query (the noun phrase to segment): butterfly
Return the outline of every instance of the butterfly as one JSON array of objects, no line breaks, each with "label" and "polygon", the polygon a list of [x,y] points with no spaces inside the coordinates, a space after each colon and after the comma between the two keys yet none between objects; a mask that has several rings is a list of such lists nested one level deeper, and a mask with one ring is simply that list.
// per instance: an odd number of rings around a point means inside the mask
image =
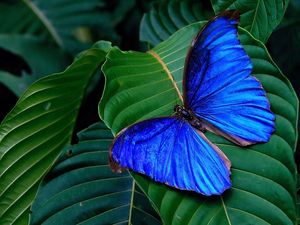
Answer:
[{"label": "butterfly", "polygon": [[275,117],[270,108],[270,104],[260,82],[254,77],[250,75],[252,71],[252,63],[239,41],[237,31],[239,15],[238,11],[225,11],[209,21],[199,33],[194,40],[186,58],[183,81],[183,106],[176,105],[174,109],[174,115],[146,120],[134,124],[122,130],[115,138],[110,148],[110,166],[116,172],[120,172],[126,168],[149,177],[156,181],[181,190],[193,191],[208,196],[221,194],[227,189],[231,187],[230,172],[231,162],[219,148],[208,140],[204,134],[206,130],[213,132],[226,138],[237,145],[245,146],[259,142],[268,142],[274,130],[274,123]]}]

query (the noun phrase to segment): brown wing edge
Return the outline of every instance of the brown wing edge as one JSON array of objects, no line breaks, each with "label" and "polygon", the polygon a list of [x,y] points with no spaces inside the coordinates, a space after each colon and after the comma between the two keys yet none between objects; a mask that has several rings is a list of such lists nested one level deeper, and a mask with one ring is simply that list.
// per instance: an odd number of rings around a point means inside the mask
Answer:
[{"label": "brown wing edge", "polygon": [[213,133],[223,137],[237,145],[244,147],[250,145],[257,143],[255,142],[247,141],[243,139],[227,133],[218,128],[211,124],[207,122],[203,122],[206,129],[207,130]]},{"label": "brown wing edge", "polygon": [[114,138],[110,146],[108,152],[109,150],[109,164],[113,172],[117,173],[121,173],[125,170],[127,169],[125,168],[123,168],[113,159],[112,154],[112,149],[114,145],[116,140],[127,130],[130,126],[123,128]]},{"label": "brown wing edge", "polygon": [[182,84],[182,89],[183,93],[182,95],[185,108],[188,108],[188,106],[185,99],[186,95],[186,85],[185,85],[187,73],[187,67],[191,53],[195,44],[199,38],[205,28],[212,22],[217,18],[220,17],[224,16],[235,20],[239,22],[240,16],[240,14],[238,10],[227,10],[218,14],[208,21],[200,30],[196,36],[193,40],[189,49],[186,56],[184,66]]}]

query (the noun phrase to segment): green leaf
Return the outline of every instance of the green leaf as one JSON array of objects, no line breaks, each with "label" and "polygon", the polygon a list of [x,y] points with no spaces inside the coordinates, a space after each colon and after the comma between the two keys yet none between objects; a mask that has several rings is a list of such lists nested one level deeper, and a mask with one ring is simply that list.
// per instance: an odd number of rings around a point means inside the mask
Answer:
[{"label": "green leaf", "polygon": [[[199,195],[175,190],[154,182],[138,175],[134,176],[137,182],[148,196],[159,212],[164,224],[214,224],[218,225],[265,224],[288,225],[296,223],[296,212],[295,199],[296,187],[295,174],[296,168],[293,157],[297,136],[298,99],[291,85],[271,59],[264,45],[255,39],[245,30],[241,28],[239,32],[241,42],[252,60],[254,68],[252,74],[260,80],[266,91],[271,104],[271,109],[276,115],[276,131],[268,143],[253,145],[247,148],[242,148],[231,143],[220,137],[207,132],[206,134],[211,141],[220,147],[232,162],[232,188],[220,196],[205,198]],[[148,118],[169,115],[173,112],[174,105],[180,101],[177,89],[173,82],[181,89],[184,62],[187,51],[193,39],[204,23],[196,23],[181,29],[166,40],[147,53],[131,52],[124,52],[114,47],[110,52],[105,63],[102,68],[106,78],[106,87],[99,106],[99,112],[100,116],[115,134],[125,127],[135,122]]]},{"label": "green leaf", "polygon": [[33,78],[34,81],[44,75],[59,72],[67,66],[70,61],[70,57],[63,51],[52,44],[41,40],[36,37],[29,35],[24,36],[18,35],[0,34],[0,47],[22,57],[28,64],[31,69],[31,74],[36,78]]},{"label": "green leaf", "polygon": [[0,33],[11,34],[31,34],[36,36],[43,40],[51,41],[62,47],[74,52],[81,50],[83,46],[80,43],[76,38],[75,34],[76,29],[86,26],[90,27],[98,25],[99,21],[106,22],[98,10],[105,4],[100,0],[92,0],[86,1],[76,0],[72,1],[66,0],[19,0],[12,3],[0,3],[0,20],[6,22],[1,24],[0,29]]},{"label": "green leaf", "polygon": [[27,88],[27,84],[26,81],[24,82],[21,77],[16,76],[10,73],[4,71],[0,71],[0,82],[2,83],[10,89],[16,96],[20,96],[26,89]]},{"label": "green leaf", "polygon": [[174,0],[162,0],[164,1],[155,2],[150,12],[144,14],[140,26],[140,40],[147,42],[154,46],[166,39],[172,34],[176,31],[184,26],[201,20],[205,20],[211,17],[212,13],[204,9],[200,1],[196,0],[188,0],[184,1]]},{"label": "green leaf", "polygon": [[87,51],[69,67],[64,72],[50,75],[39,80],[30,86],[20,98],[16,105],[3,121],[0,127],[0,225],[13,224],[24,224],[28,219],[29,215],[28,213],[40,182],[43,177],[56,160],[61,150],[70,140],[78,111],[86,88],[91,78],[105,58],[106,52],[99,49],[91,49]]},{"label": "green leaf", "polygon": [[4,84],[13,92],[18,96],[19,96],[26,90],[29,85],[38,79],[48,74],[61,71],[66,67],[70,60],[70,58],[67,54],[52,43],[42,41],[38,38],[28,35],[24,36],[20,35],[0,34],[0,47],[22,57],[28,64],[31,70],[31,74],[24,73],[21,77],[1,71],[0,83],[1,82]]},{"label": "green leaf", "polygon": [[265,43],[268,39],[272,32],[280,23],[284,15],[286,9],[289,3],[289,0],[276,0],[272,1],[266,0],[211,0],[214,10],[217,13],[230,9],[234,9],[239,10],[240,14],[240,26],[244,28],[250,32],[254,37],[260,40]]},{"label": "green leaf", "polygon": [[110,224],[158,225],[161,224],[158,216],[152,208],[147,198],[136,186],[131,176],[126,172],[119,174],[112,172],[108,163],[108,149],[113,137],[109,129],[107,129],[103,123],[99,122],[82,131],[78,135],[79,143],[65,149],[56,164],[47,175],[40,187],[34,203],[32,207],[31,224],[36,225],[42,224],[46,225],[69,224],[89,224],[93,225]]}]

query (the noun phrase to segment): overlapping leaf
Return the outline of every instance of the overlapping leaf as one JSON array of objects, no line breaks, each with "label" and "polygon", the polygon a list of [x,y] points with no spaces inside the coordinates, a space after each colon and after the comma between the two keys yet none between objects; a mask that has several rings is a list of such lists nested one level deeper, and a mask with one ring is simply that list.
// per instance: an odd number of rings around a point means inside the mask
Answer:
[{"label": "overlapping leaf", "polygon": [[[239,147],[217,136],[207,133],[208,138],[215,143],[222,149],[232,162],[232,188],[220,197],[205,198],[191,193],[177,191],[137,175],[134,177],[160,213],[162,219],[165,224],[212,224],[221,225],[262,224],[291,225],[296,223],[296,214],[295,195],[296,191],[295,166],[293,155],[297,137],[296,127],[298,114],[298,101],[291,85],[271,59],[264,45],[255,39],[245,29],[240,29],[240,39],[245,49],[251,58],[254,68],[252,74],[262,82],[271,103],[271,109],[276,115],[276,131],[269,142],[265,144],[258,144],[245,148]],[[111,50],[102,69],[106,77],[106,87],[99,108],[99,114],[115,134],[125,127],[137,121],[152,117],[171,114],[176,103],[181,102],[174,82],[181,91],[183,68],[187,50],[193,38],[204,24],[196,23],[183,28],[179,31],[147,53],[131,52],[123,52],[116,48]]]},{"label": "overlapping leaf", "polygon": [[232,9],[239,10],[241,16],[240,21],[240,25],[246,29],[255,37],[263,42],[266,42],[274,29],[278,26],[282,19],[289,2],[289,0],[275,0],[271,1],[267,0],[211,0],[214,10],[217,14],[221,12],[228,9]]},{"label": "overlapping leaf", "polygon": [[184,26],[194,22],[205,20],[211,17],[211,13],[203,8],[200,1],[194,0],[179,1],[177,0],[163,0],[155,3],[150,11],[144,15],[140,25],[140,40],[147,42],[154,46],[166,39],[172,34],[176,31]]},{"label": "overlapping leaf", "polygon": [[32,208],[31,224],[36,225],[43,224],[47,225],[68,224],[89,224],[93,225],[110,224],[157,225],[161,224],[159,219],[148,201],[147,197],[138,189],[129,173],[117,174],[112,172],[108,164],[108,149],[113,137],[110,131],[100,122],[93,125],[78,134],[79,139],[79,143],[67,148],[63,153],[56,164],[44,179]]},{"label": "overlapping leaf", "polygon": [[21,97],[16,105],[3,121],[0,127],[0,225],[13,224],[27,224],[29,216],[29,209],[34,198],[40,181],[45,174],[53,164],[60,152],[63,146],[69,143],[76,118],[86,87],[90,79],[105,58],[106,52],[96,48],[88,50],[84,53],[69,67],[64,72],[48,76],[41,79],[34,83]]}]

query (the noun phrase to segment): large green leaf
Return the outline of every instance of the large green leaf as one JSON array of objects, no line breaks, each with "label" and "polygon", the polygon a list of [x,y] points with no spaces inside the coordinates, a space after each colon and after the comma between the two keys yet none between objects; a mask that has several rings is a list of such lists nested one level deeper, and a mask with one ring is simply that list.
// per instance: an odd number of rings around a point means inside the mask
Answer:
[{"label": "large green leaf", "polygon": [[217,14],[225,10],[230,9],[234,9],[239,10],[241,15],[240,20],[240,25],[246,29],[255,37],[263,42],[266,42],[274,29],[279,25],[283,17],[289,2],[289,0],[272,0],[274,1],[266,0],[211,0],[214,9]]},{"label": "large green leaf", "polygon": [[51,41],[62,47],[72,51],[77,51],[83,48],[82,47],[76,38],[75,34],[77,29],[84,26],[92,27],[98,25],[100,20],[103,23],[109,22],[109,18],[105,16],[102,17],[99,8],[104,6],[103,0],[91,0],[87,1],[75,0],[71,1],[67,0],[18,0],[8,3],[0,3],[0,20],[6,22],[1,24],[0,29],[0,33],[9,34],[31,34],[36,36],[43,40]]},{"label": "large green leaf", "polygon": [[155,2],[150,12],[144,14],[143,18],[140,25],[140,40],[147,42],[154,46],[166,39],[172,34],[176,31],[184,26],[194,22],[201,21],[205,20],[211,17],[211,12],[205,10],[200,1],[196,0],[187,0],[183,1],[175,0],[163,0],[163,1]]},{"label": "large green leaf", "polygon": [[109,129],[105,127],[101,121],[93,125],[78,134],[79,139],[79,143],[69,147],[64,151],[55,165],[45,178],[40,188],[32,208],[31,225],[37,225],[42,224],[46,225],[69,224],[89,224],[93,225],[110,224],[158,225],[161,224],[158,216],[152,208],[147,198],[135,185],[134,181],[128,172],[117,174],[112,172],[108,163],[108,149],[113,137]]},{"label": "large green leaf", "polygon": [[69,143],[76,118],[84,93],[90,79],[105,58],[106,52],[95,48],[85,52],[69,67],[64,72],[48,76],[39,80],[29,87],[19,100],[16,105],[3,121],[0,127],[0,225],[13,224],[26,224],[29,217],[29,209],[34,198],[40,181],[45,174],[53,164],[58,156],[63,146]]},{"label": "large green leaf", "polygon": [[[254,68],[252,74],[262,82],[271,103],[271,109],[276,115],[276,131],[268,143],[253,145],[247,148],[238,147],[220,137],[207,132],[208,138],[222,149],[232,162],[232,188],[219,197],[205,198],[195,194],[174,190],[140,176],[136,175],[135,179],[154,204],[165,224],[212,224],[221,225],[266,224],[287,225],[296,223],[295,195],[296,191],[294,152],[297,136],[297,130],[298,100],[291,85],[271,59],[264,45],[255,39],[245,30],[240,28],[240,41],[251,58]],[[115,134],[125,127],[135,122],[143,119],[171,114],[174,105],[180,101],[177,89],[181,90],[183,67],[187,51],[193,38],[199,31],[204,23],[196,23],[183,28],[170,37],[167,41],[163,42],[147,53],[131,52],[124,52],[114,47],[110,52],[105,63],[102,68],[106,78],[106,87],[99,108],[100,116]],[[180,88],[175,88],[174,83]]]}]

